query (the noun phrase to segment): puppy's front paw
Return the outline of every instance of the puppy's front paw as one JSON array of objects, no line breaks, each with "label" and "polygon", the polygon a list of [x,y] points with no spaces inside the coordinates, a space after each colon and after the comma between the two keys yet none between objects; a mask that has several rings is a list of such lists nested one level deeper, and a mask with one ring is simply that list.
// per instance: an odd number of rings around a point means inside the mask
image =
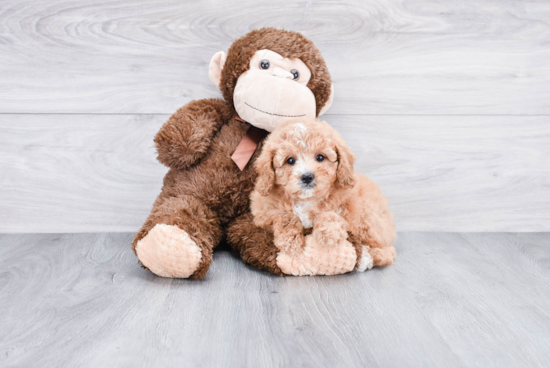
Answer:
[{"label": "puppy's front paw", "polygon": [[284,213],[277,216],[273,222],[273,227],[274,233],[288,233],[288,232],[292,233],[301,234],[304,232],[304,228],[299,217],[292,213]]},{"label": "puppy's front paw", "polygon": [[274,224],[274,242],[277,247],[282,250],[293,253],[294,252],[299,251],[303,248],[305,244],[304,229],[298,217],[293,214],[285,214],[277,218]]},{"label": "puppy's front paw", "polygon": [[343,218],[334,212],[326,212],[318,215],[314,221],[314,226],[313,235],[318,243],[326,246],[333,247],[347,239],[347,224]]},{"label": "puppy's front paw", "polygon": [[292,231],[287,231],[289,232],[276,233],[274,237],[274,243],[276,247],[283,251],[290,253],[295,253],[303,249],[305,245],[305,238],[303,233],[299,233]]}]

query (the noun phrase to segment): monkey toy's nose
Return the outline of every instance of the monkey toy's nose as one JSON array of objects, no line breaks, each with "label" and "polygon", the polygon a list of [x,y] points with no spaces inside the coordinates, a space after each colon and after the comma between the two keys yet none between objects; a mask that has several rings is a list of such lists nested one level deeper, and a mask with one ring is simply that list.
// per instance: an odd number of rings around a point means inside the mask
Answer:
[{"label": "monkey toy's nose", "polygon": [[290,72],[278,67],[274,67],[272,71],[273,76],[277,76],[277,77],[293,79],[294,77],[295,76],[291,73]]},{"label": "monkey toy's nose", "polygon": [[301,176],[301,180],[304,184],[309,185],[314,179],[314,178],[313,174],[309,173],[306,173]]}]

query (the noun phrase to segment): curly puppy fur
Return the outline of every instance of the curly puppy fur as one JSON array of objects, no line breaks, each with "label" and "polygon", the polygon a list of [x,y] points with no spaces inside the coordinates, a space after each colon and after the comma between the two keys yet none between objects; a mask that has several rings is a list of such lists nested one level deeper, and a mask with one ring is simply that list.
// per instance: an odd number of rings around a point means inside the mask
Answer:
[{"label": "curly puppy fur", "polygon": [[270,28],[250,32],[234,42],[229,49],[220,84],[220,88],[225,99],[208,99],[192,101],[178,110],[162,127],[155,138],[159,161],[170,168],[165,177],[162,191],[153,206],[151,213],[133,241],[134,252],[139,242],[158,224],[173,225],[185,231],[202,251],[201,263],[191,278],[200,279],[204,277],[212,261],[212,250],[224,237],[246,262],[276,274],[283,274],[274,261],[278,249],[273,245],[272,236],[255,226],[249,213],[249,198],[257,175],[253,164],[261,148],[262,142],[242,173],[230,157],[251,125],[239,119],[232,102],[235,85],[239,76],[249,68],[250,57],[259,49],[269,49],[289,58],[299,58],[311,69],[312,77],[308,85],[315,95],[318,113],[329,98],[331,81],[327,68],[320,52],[313,43],[298,33]]},{"label": "curly puppy fur", "polygon": [[354,156],[340,135],[325,122],[314,120],[300,122],[288,122],[276,129],[266,140],[261,154],[255,164],[258,175],[255,189],[251,196],[251,207],[255,225],[274,233],[274,243],[282,252],[298,252],[305,244],[305,229],[313,227],[313,235],[317,242],[329,246],[333,246],[348,238],[348,232],[354,235],[351,241],[357,249],[358,244],[367,245],[375,266],[391,265],[395,257],[395,249],[393,243],[396,237],[395,229],[387,201],[376,184],[365,176],[353,171]]}]

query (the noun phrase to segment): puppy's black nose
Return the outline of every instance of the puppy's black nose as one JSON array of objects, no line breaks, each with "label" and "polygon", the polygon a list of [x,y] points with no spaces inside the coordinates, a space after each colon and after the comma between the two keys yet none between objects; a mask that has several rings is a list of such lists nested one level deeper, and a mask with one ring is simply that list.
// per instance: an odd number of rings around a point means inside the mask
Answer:
[{"label": "puppy's black nose", "polygon": [[310,184],[314,179],[314,178],[313,174],[309,173],[306,173],[301,176],[301,181],[305,184]]}]

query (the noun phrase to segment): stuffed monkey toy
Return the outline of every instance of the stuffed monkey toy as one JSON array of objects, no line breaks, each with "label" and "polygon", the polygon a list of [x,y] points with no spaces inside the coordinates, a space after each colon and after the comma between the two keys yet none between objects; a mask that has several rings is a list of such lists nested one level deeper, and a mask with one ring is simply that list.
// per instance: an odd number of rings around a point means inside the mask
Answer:
[{"label": "stuffed monkey toy", "polygon": [[[204,279],[212,261],[214,248],[224,239],[238,252],[244,261],[262,269],[281,275],[292,273],[283,271],[278,264],[278,249],[273,245],[273,235],[254,225],[249,207],[249,198],[256,179],[254,164],[266,135],[288,120],[319,117],[330,107],[333,97],[331,78],[322,55],[312,42],[299,33],[271,28],[251,31],[233,43],[226,54],[220,51],[210,60],[209,77],[220,89],[224,99],[207,99],[191,101],[172,115],[155,136],[158,160],[170,169],[164,179],[162,190],[141,230],[136,235],[132,246],[142,265],[158,276],[166,277]],[[320,258],[318,262],[330,261]]]}]

